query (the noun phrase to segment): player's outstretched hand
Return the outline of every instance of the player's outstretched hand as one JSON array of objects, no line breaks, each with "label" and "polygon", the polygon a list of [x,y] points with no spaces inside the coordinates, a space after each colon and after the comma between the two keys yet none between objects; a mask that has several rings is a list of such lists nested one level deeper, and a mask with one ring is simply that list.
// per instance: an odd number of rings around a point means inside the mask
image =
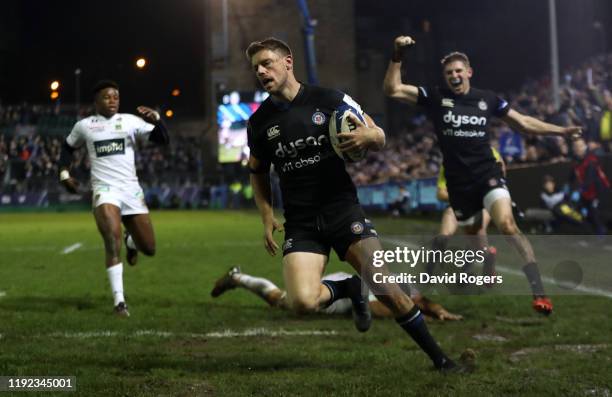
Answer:
[{"label": "player's outstretched hand", "polygon": [[62,181],[61,180],[62,185],[66,188],[67,191],[73,194],[79,193],[78,192],[79,183],[75,178],[71,177]]},{"label": "player's outstretched hand", "polygon": [[455,321],[462,320],[463,316],[457,314],[451,313],[444,309],[439,309],[435,314],[437,319],[443,321],[447,320],[451,321]]},{"label": "player's outstretched hand", "polygon": [[401,51],[412,46],[416,43],[410,36],[398,36],[394,41],[394,47],[396,51]]},{"label": "player's outstretched hand", "polygon": [[146,121],[152,123],[154,123],[160,120],[160,116],[159,113],[152,109],[148,107],[144,106],[138,106],[137,109],[138,114]]},{"label": "player's outstretched hand", "polygon": [[582,127],[578,126],[571,126],[569,127],[565,127],[564,130],[563,134],[569,136],[573,139],[577,139],[581,137],[583,132]]},{"label": "player's outstretched hand", "polygon": [[273,217],[264,222],[264,244],[266,249],[271,256],[275,256],[277,251],[280,248],[274,239],[273,234],[276,231],[283,231],[282,225]]},{"label": "player's outstretched hand", "polygon": [[359,150],[368,149],[372,142],[375,141],[376,131],[374,131],[361,121],[357,116],[350,112],[348,116],[350,118],[351,122],[355,124],[356,128],[350,132],[345,132],[337,134],[340,141],[338,147],[342,152],[346,152],[354,150]]}]

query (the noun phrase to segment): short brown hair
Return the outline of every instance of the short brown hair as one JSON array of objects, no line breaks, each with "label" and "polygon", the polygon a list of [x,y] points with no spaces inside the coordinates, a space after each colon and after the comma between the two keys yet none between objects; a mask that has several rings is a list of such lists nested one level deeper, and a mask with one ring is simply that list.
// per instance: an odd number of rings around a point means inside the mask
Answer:
[{"label": "short brown hair", "polygon": [[269,50],[274,51],[280,53],[284,56],[291,56],[292,54],[291,50],[287,43],[279,39],[272,37],[270,37],[260,41],[255,41],[250,44],[246,50],[246,58],[250,61],[255,54],[263,50]]},{"label": "short brown hair", "polygon": [[470,62],[468,56],[464,53],[456,51],[455,51],[448,54],[441,59],[441,63],[443,67],[451,63],[456,61],[460,61],[462,62],[468,67],[470,66]]}]

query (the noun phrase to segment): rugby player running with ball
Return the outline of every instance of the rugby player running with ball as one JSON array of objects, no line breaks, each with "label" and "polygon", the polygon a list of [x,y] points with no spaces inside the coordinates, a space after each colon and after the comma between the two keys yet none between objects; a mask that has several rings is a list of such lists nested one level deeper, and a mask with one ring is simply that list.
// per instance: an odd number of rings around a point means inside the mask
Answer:
[{"label": "rugby player running with ball", "polygon": [[[359,204],[354,184],[346,171],[344,162],[334,151],[329,138],[329,124],[332,113],[341,106],[348,105],[360,112],[360,106],[347,95],[335,90],[305,84],[296,80],[293,69],[294,61],[291,51],[287,44],[273,37],[251,43],[245,52],[257,79],[270,96],[250,118],[248,128],[248,139],[251,152],[248,164],[256,203],[262,218],[265,248],[273,256],[279,249],[272,232],[282,230],[274,216],[271,195],[269,173],[272,164],[279,175],[285,219],[285,239],[283,247],[283,273],[289,307],[298,312],[313,312],[329,306],[339,299],[351,298],[356,328],[363,332],[369,328],[371,321],[367,295],[363,293],[360,279],[356,276],[340,280],[321,280],[332,247],[340,259],[348,262],[370,286],[373,272],[389,274],[386,268],[373,268],[371,261],[374,251],[382,249],[376,233]],[[396,283],[373,287],[377,298],[389,308],[398,323],[429,356],[439,371],[463,369],[446,356],[430,334],[420,311]],[[380,150],[385,144],[385,133],[364,113],[365,124],[355,116],[350,116],[357,127],[352,133],[341,133],[337,136],[343,140],[339,147],[344,152],[360,149]]]}]

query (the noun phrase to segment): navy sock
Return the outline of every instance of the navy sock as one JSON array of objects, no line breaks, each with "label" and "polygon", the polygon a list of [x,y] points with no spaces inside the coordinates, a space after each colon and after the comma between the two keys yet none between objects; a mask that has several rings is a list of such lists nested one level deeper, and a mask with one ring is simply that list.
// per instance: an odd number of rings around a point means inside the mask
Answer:
[{"label": "navy sock", "polygon": [[[446,250],[449,241],[449,237],[444,235],[437,235],[433,240],[431,245],[431,249],[437,251],[442,251]],[[426,264],[426,271],[429,275],[433,275],[437,264],[436,262],[432,260]]]},{"label": "navy sock", "polygon": [[396,318],[396,322],[404,329],[421,348],[430,358],[433,362],[436,368],[440,369],[446,365],[450,361],[430,334],[424,320],[423,316],[420,311],[415,305],[406,315]]},{"label": "navy sock", "polygon": [[331,296],[330,300],[326,304],[327,307],[337,300],[351,297],[351,289],[352,277],[350,277],[345,279],[336,281],[328,280],[323,280],[322,283],[324,285],[329,289]]},{"label": "navy sock", "polygon": [[539,270],[535,262],[532,262],[525,265],[522,269],[527,278],[534,296],[541,297],[545,296],[543,285],[541,279]]}]

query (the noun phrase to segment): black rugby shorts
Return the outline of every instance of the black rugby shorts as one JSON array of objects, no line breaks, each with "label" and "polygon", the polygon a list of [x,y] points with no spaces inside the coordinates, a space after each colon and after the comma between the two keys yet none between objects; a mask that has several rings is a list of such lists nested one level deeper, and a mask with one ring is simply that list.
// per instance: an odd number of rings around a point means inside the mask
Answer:
[{"label": "black rugby shorts", "polygon": [[479,214],[484,207],[484,197],[491,191],[498,188],[507,189],[506,182],[501,173],[496,172],[491,175],[482,178],[477,182],[458,187],[448,185],[449,201],[451,207],[452,207],[458,222],[465,222],[474,216]]},{"label": "black rugby shorts", "polygon": [[298,252],[308,252],[329,256],[332,247],[340,260],[344,260],[349,247],[353,242],[370,237],[377,237],[377,233],[369,219],[365,217],[363,210],[359,204],[349,203],[345,207],[334,206],[334,208],[323,209],[317,214],[305,219],[297,221],[287,220],[284,226],[285,230],[285,241],[283,245],[283,255]]}]

